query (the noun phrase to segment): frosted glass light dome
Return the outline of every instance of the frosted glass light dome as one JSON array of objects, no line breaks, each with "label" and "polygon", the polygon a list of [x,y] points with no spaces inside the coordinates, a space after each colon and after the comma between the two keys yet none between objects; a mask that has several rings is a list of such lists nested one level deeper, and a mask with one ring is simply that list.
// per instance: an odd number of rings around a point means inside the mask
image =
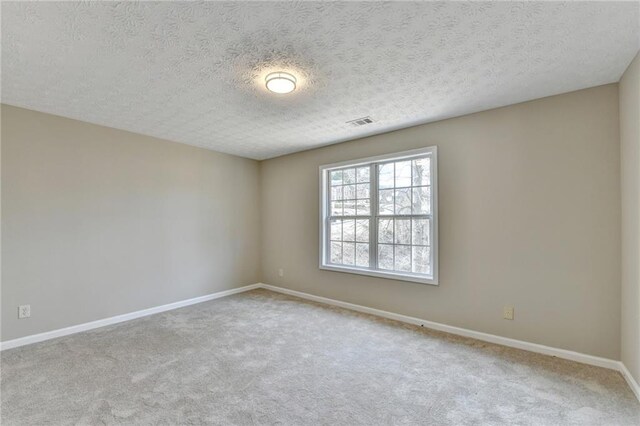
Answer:
[{"label": "frosted glass light dome", "polygon": [[295,90],[297,81],[295,77],[289,73],[283,72],[275,72],[267,75],[265,79],[267,89],[275,93],[281,94],[285,94],[290,93]]}]

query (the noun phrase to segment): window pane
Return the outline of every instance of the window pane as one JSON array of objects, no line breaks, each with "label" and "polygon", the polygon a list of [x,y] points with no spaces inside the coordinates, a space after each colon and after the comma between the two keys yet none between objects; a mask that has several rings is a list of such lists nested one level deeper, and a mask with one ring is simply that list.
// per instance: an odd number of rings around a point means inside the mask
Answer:
[{"label": "window pane", "polygon": [[361,167],[357,169],[357,181],[358,183],[365,182],[369,182],[370,180],[370,168],[371,167],[367,166],[365,167]]},{"label": "window pane", "polygon": [[382,164],[378,166],[378,177],[379,175],[378,184],[378,188],[382,189],[387,188],[394,188],[394,163],[388,163],[386,164]]},{"label": "window pane", "polygon": [[431,214],[430,201],[430,187],[416,187],[412,188],[413,192],[413,203],[412,210],[413,214]]},{"label": "window pane", "polygon": [[334,216],[339,216],[343,215],[343,202],[341,201],[333,201],[335,202],[331,202],[331,215]]},{"label": "window pane", "polygon": [[355,220],[353,219],[349,219],[347,220],[343,220],[343,238],[342,236],[343,241],[355,241]]},{"label": "window pane", "polygon": [[366,184],[359,184],[358,183],[356,192],[358,200],[359,199],[369,199],[370,197],[370,186],[367,182]]},{"label": "window pane", "polygon": [[380,269],[393,270],[393,245],[378,244],[378,268]]},{"label": "window pane", "polygon": [[343,199],[348,200],[355,199],[356,197],[356,185],[345,185],[343,191]]},{"label": "window pane", "polygon": [[412,161],[413,171],[412,175],[413,177],[413,186],[419,186],[430,185],[430,158],[420,158]]},{"label": "window pane", "polygon": [[430,245],[430,226],[429,219],[414,219],[412,229],[412,244],[417,245]]},{"label": "window pane", "polygon": [[355,243],[343,243],[343,258],[342,263],[345,265],[354,265],[355,263]]},{"label": "window pane", "polygon": [[404,214],[411,214],[411,188],[406,188],[402,189],[395,189],[395,214],[401,215]]},{"label": "window pane", "polygon": [[330,174],[330,179],[331,185],[340,185],[342,184],[343,174],[341,170],[337,171],[331,171]]},{"label": "window pane", "polygon": [[355,183],[356,179],[355,178],[355,169],[346,169],[344,170],[343,171],[343,183],[346,184],[350,184]]},{"label": "window pane", "polygon": [[330,226],[331,240],[335,241],[339,241],[342,240],[342,221],[340,220],[331,220]]},{"label": "window pane", "polygon": [[343,198],[343,186],[335,186],[331,187],[331,200],[342,200]]},{"label": "window pane", "polygon": [[404,244],[411,245],[411,219],[395,219],[395,229],[394,234],[395,238],[394,239],[395,244]]},{"label": "window pane", "polygon": [[331,263],[340,264],[342,263],[342,243],[338,242],[331,242],[330,253],[330,255]]},{"label": "window pane", "polygon": [[431,274],[430,255],[430,247],[425,247],[415,246],[411,248],[413,251],[412,258],[413,256],[412,268],[412,272],[426,274]]},{"label": "window pane", "polygon": [[394,232],[394,219],[378,219],[378,243],[387,243],[392,244],[394,240],[393,236]]},{"label": "window pane", "polygon": [[394,212],[394,202],[393,204],[394,196],[394,189],[388,190],[379,190],[379,198],[378,209],[380,215],[393,214]]},{"label": "window pane", "polygon": [[347,216],[354,216],[356,213],[356,200],[345,200],[344,203],[344,215]]},{"label": "window pane", "polygon": [[411,161],[401,161],[395,163],[395,188],[402,187],[407,187],[411,186],[411,175],[412,165]]},{"label": "window pane", "polygon": [[356,266],[369,267],[369,244],[357,243],[356,246]]},{"label": "window pane", "polygon": [[[328,171],[329,185],[325,188],[330,220],[324,223],[330,227],[323,236],[329,240],[325,242],[328,252],[328,263],[356,268],[373,268],[378,270],[426,276],[432,274],[432,228],[434,224],[432,216],[431,174],[432,158],[428,154],[421,158],[387,160],[382,163],[348,166],[339,170]],[[372,260],[371,255],[378,257]]]},{"label": "window pane", "polygon": [[399,271],[406,272],[411,271],[411,246],[395,246],[395,251],[394,270]]},{"label": "window pane", "polygon": [[368,200],[358,200],[357,203],[356,211],[357,215],[370,215],[370,201]]},{"label": "window pane", "polygon": [[356,235],[356,241],[361,242],[369,242],[369,219],[360,219],[356,220],[355,229],[356,229],[355,233]]}]

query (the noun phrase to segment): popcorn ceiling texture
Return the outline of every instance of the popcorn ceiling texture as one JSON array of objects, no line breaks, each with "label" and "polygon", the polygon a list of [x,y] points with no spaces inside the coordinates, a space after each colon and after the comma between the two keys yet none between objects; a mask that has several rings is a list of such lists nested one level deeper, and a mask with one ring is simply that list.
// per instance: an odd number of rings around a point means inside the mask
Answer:
[{"label": "popcorn ceiling texture", "polygon": [[[639,48],[638,2],[430,2],[426,3],[276,2],[163,2],[122,3],[102,2],[2,2],[2,102],[23,107],[257,159],[263,159],[385,131],[617,81]],[[264,75],[275,70],[292,71],[299,79],[298,90],[287,97],[270,94],[264,87]],[[346,122],[369,114],[376,123],[354,129]]]}]

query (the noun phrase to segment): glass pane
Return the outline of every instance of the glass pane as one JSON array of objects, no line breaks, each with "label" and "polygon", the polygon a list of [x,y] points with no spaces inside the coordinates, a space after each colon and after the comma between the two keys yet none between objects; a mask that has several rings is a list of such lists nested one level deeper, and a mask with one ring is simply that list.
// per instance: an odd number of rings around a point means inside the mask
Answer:
[{"label": "glass pane", "polygon": [[416,273],[431,274],[430,255],[430,247],[425,247],[416,246],[412,248],[413,252],[412,256],[413,258],[412,267],[412,271]]},{"label": "glass pane", "polygon": [[346,169],[344,170],[343,171],[343,183],[346,184],[350,184],[355,183],[356,179],[355,178],[355,169]]},{"label": "glass pane", "polygon": [[338,264],[342,263],[342,243],[338,242],[332,242],[331,244],[330,251],[330,255],[331,263]]},{"label": "glass pane", "polygon": [[394,188],[394,163],[388,163],[386,164],[382,164],[378,166],[378,174],[379,178],[378,183],[378,189],[390,188]]},{"label": "glass pane", "polygon": [[416,187],[412,188],[413,192],[413,204],[412,208],[413,214],[431,214],[430,201],[430,187]]},{"label": "glass pane", "polygon": [[430,226],[429,219],[413,219],[412,235],[412,244],[417,245],[430,245]]},{"label": "glass pane", "polygon": [[378,210],[380,215],[390,214],[394,214],[394,202],[393,204],[394,196],[394,189],[388,190],[379,190],[379,197]]},{"label": "glass pane", "polygon": [[411,219],[395,219],[395,230],[394,234],[395,238],[395,244],[404,244],[411,245]]},{"label": "glass pane", "polygon": [[424,158],[420,159],[412,160],[413,172],[412,174],[413,178],[413,186],[419,186],[430,185],[430,158]]},{"label": "glass pane", "polygon": [[353,219],[349,219],[347,220],[343,220],[343,238],[342,236],[343,241],[355,241],[355,220]]},{"label": "glass pane", "polygon": [[369,244],[356,243],[356,266],[367,267],[369,266]]},{"label": "glass pane", "polygon": [[401,215],[404,214],[411,214],[411,188],[406,188],[402,189],[395,189],[395,214]]},{"label": "glass pane", "polygon": [[402,187],[407,187],[411,186],[411,174],[412,166],[411,161],[401,161],[395,163],[395,188]]},{"label": "glass pane", "polygon": [[411,246],[395,246],[394,270],[406,272],[411,271]]},{"label": "glass pane", "polygon": [[370,180],[370,168],[371,167],[367,166],[365,167],[361,167],[357,169],[357,181],[358,183],[365,182],[369,182]]},{"label": "glass pane", "polygon": [[394,219],[378,219],[378,243],[387,243],[392,244],[394,240],[393,236],[394,232]]},{"label": "glass pane", "polygon": [[347,216],[355,216],[356,212],[356,200],[345,200],[344,203],[344,215]]},{"label": "glass pane", "polygon": [[330,182],[332,186],[335,185],[340,185],[342,184],[343,174],[341,170],[337,171],[331,171],[330,174]]},{"label": "glass pane", "polygon": [[356,197],[356,185],[345,185],[343,188],[344,199],[347,200],[355,199]]},{"label": "glass pane", "polygon": [[360,199],[369,199],[370,197],[370,186],[367,182],[367,184],[359,184],[358,183],[356,192],[357,194],[357,198]]},{"label": "glass pane", "polygon": [[342,221],[340,220],[331,220],[330,227],[331,240],[338,241],[342,240]]},{"label": "glass pane", "polygon": [[393,245],[378,244],[378,268],[380,269],[393,270]]},{"label": "glass pane", "polygon": [[343,198],[343,186],[335,186],[331,187],[331,200],[342,200]]},{"label": "glass pane", "polygon": [[331,215],[334,216],[339,216],[343,215],[343,202],[341,201],[335,201],[331,202]]},{"label": "glass pane", "polygon": [[356,241],[361,242],[369,242],[369,219],[360,219],[356,221],[355,230],[356,237]]},{"label": "glass pane", "polygon": [[331,204],[331,216],[342,216],[342,201],[332,201]]},{"label": "glass pane", "polygon": [[369,215],[370,213],[370,202],[367,198],[367,200],[358,200],[357,203],[357,212],[356,210],[357,215]]},{"label": "glass pane", "polygon": [[342,263],[345,265],[354,265],[355,263],[355,243],[343,243],[343,258]]}]

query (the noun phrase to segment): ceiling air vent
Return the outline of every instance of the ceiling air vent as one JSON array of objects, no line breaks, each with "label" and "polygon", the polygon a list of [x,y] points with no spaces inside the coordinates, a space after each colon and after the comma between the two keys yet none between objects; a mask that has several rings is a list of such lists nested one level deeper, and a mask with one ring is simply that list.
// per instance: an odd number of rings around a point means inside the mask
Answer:
[{"label": "ceiling air vent", "polygon": [[365,117],[364,117],[352,120],[346,123],[352,125],[350,126],[358,127],[370,124],[374,122],[369,116]]}]

